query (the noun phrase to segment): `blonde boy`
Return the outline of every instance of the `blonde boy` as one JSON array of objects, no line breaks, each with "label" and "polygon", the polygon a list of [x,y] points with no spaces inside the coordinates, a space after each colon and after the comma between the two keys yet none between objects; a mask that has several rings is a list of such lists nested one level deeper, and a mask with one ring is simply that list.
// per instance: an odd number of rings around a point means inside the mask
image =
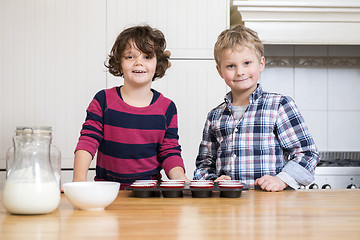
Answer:
[{"label": "blonde boy", "polygon": [[265,68],[264,48],[256,32],[241,25],[237,25],[222,32],[219,36],[215,45],[214,52],[218,73],[232,90],[225,97],[225,101],[209,113],[204,127],[203,136],[196,161],[196,167],[194,179],[212,179],[216,181],[224,179],[233,179],[240,180],[252,188],[257,185],[267,191],[280,191],[289,186],[294,189],[298,189],[302,185],[309,185],[314,179],[314,171],[319,159],[317,149],[300,113],[293,100],[289,97],[274,93],[264,92],[258,82],[260,74]]}]

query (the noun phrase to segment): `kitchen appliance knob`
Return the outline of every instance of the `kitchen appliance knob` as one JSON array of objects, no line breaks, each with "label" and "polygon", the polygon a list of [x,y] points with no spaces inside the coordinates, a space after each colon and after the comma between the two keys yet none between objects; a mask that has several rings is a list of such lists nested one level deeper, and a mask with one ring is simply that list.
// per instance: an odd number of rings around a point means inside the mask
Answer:
[{"label": "kitchen appliance knob", "polygon": [[319,186],[318,185],[314,183],[315,184],[311,184],[309,187],[309,189],[319,189]]},{"label": "kitchen appliance knob", "polygon": [[357,188],[356,185],[352,184],[351,184],[347,186],[347,189],[356,189]]},{"label": "kitchen appliance knob", "polygon": [[322,186],[322,189],[331,189],[331,186],[328,184],[326,184]]}]

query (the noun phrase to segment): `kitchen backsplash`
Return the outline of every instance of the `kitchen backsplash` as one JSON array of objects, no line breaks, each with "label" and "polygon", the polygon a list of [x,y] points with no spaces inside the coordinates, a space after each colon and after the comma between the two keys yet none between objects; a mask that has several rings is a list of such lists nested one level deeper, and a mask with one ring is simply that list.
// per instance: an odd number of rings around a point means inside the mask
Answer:
[{"label": "kitchen backsplash", "polygon": [[[265,56],[268,57],[267,65],[261,76],[261,84],[266,91],[278,92],[290,96],[294,99],[302,114],[310,131],[313,136],[320,151],[360,151],[360,60],[360,46],[345,46],[285,45],[265,45]],[[325,62],[314,67],[307,64],[302,65],[290,64],[283,64],[288,63],[290,58],[292,62],[297,62],[305,60],[312,61]],[[344,60],[338,65],[331,65],[330,62],[338,61],[340,57]]]}]

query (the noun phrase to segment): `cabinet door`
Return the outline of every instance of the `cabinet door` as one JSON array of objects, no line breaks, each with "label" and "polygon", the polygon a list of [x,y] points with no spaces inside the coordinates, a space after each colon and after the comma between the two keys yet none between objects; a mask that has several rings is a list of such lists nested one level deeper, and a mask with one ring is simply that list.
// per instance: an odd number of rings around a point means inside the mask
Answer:
[{"label": "cabinet door", "polygon": [[1,16],[0,21],[0,90],[1,94],[0,101],[0,117],[0,131],[2,135],[0,139],[0,169],[5,169],[5,153],[7,148],[11,146],[16,126],[53,126],[53,142],[62,152],[62,168],[68,168],[73,166],[73,153],[86,112],[86,108],[97,91],[106,87],[106,75],[103,63],[106,56],[106,2],[94,0],[84,1],[58,1],[54,0],[40,1],[30,0],[28,1],[0,1]]},{"label": "cabinet door", "polygon": [[171,68],[167,72],[165,76],[161,79],[156,80],[153,84],[153,88],[159,91],[165,96],[174,101],[177,107],[178,113],[178,122],[180,142],[182,149],[182,154],[187,172],[186,174],[188,178],[192,178],[195,167],[195,160],[198,152],[199,144],[202,138],[202,133],[207,114],[211,109],[217,106],[222,102],[227,91],[226,85],[217,72],[216,65],[214,60],[173,60]]},{"label": "cabinet door", "polygon": [[218,35],[225,29],[229,21],[229,12],[230,4],[228,0],[155,0],[150,1],[146,0],[109,0],[107,6],[107,15],[108,31],[107,35],[108,43],[107,45],[110,50],[117,35],[125,28],[135,25],[147,23],[163,32],[166,38],[168,44],[168,48],[172,51],[172,57],[177,58],[213,58],[213,47]]}]

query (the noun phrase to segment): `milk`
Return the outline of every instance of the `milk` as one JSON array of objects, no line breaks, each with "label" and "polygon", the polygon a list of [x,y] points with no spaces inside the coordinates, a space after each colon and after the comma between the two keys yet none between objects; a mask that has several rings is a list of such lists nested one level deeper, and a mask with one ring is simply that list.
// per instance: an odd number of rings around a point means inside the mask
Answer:
[{"label": "milk", "polygon": [[58,207],[60,200],[60,193],[58,184],[55,180],[48,182],[40,182],[38,183],[34,181],[32,182],[17,180],[11,180],[5,182],[3,193],[3,204],[6,209],[10,212],[14,214],[44,214],[49,213],[53,211]]}]

